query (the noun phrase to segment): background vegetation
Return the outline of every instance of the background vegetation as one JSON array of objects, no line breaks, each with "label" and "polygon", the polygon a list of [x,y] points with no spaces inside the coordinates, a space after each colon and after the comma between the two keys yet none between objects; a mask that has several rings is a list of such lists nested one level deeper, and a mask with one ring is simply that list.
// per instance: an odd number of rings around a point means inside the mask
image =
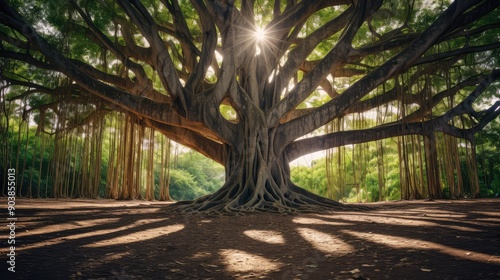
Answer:
[{"label": "background vegetation", "polygon": [[[3,102],[2,128],[1,165],[0,175],[5,183],[5,169],[16,167],[17,175],[18,195],[37,198],[56,197],[118,197],[110,194],[110,156],[118,143],[113,143],[113,132],[116,127],[117,119],[124,115],[109,114],[102,118],[103,131],[100,166],[98,172],[83,168],[83,159],[90,156],[85,151],[90,151],[89,139],[86,133],[93,122],[78,127],[70,131],[66,130],[57,133],[39,130],[40,115],[36,113],[30,114],[25,120],[26,109],[17,102]],[[379,176],[379,158],[376,142],[355,145],[329,150],[329,157],[317,158],[306,164],[299,165],[292,163],[292,180],[295,184],[320,195],[348,202],[370,202],[384,200],[397,200],[402,198],[400,178],[401,168],[398,153],[398,139],[392,138],[381,141],[384,149],[383,162],[383,176]],[[156,133],[156,146],[153,157],[154,196],[147,198],[146,191],[148,167],[147,163],[148,139],[143,139],[139,146],[143,149],[138,195],[133,198],[160,199],[160,180],[168,180],[170,198],[174,200],[190,200],[213,192],[224,184],[225,174],[222,166],[198,153],[182,147]],[[500,191],[500,122],[495,120],[476,136],[476,158],[481,197],[495,197]],[[471,197],[473,193],[467,159],[470,147],[465,140],[458,140],[458,155],[461,173],[454,176],[455,183],[462,176],[464,186],[462,197]],[[452,198],[448,181],[444,173],[445,157],[439,156],[441,186],[445,197]],[[169,146],[163,160],[168,162],[167,178],[161,178],[162,155],[159,146],[164,141]],[[327,166],[334,169],[334,180],[343,180],[340,188],[337,182],[329,182],[327,175]],[[82,181],[89,181],[92,171],[96,173],[95,186],[85,187]],[[67,166],[65,172],[68,176],[55,175],[64,163]],[[341,165],[342,174],[337,172],[339,154],[342,160]],[[438,135],[437,139],[438,143],[444,142],[444,135]],[[65,160],[61,160],[62,153],[58,149],[66,150]],[[2,194],[6,195],[6,188],[2,185]],[[380,187],[380,178],[383,178],[383,188]],[[45,121],[50,122],[50,116],[45,116]],[[445,151],[436,151],[442,155]]]},{"label": "background vegetation", "polygon": [[[343,177],[344,185],[342,190],[328,185],[326,158],[320,158],[312,161],[309,166],[305,165],[292,167],[292,180],[298,185],[323,196],[330,196],[336,199],[348,202],[373,202],[383,200],[401,200],[400,170],[401,166],[398,155],[397,140],[391,138],[383,141],[384,149],[384,185],[382,195],[379,186],[379,171],[377,167],[377,150],[375,142],[359,145],[355,145],[333,151],[333,159],[338,158],[338,153],[342,153],[346,156],[342,168],[344,172]],[[476,158],[477,163],[481,197],[497,197],[500,192],[500,141],[500,124],[497,119],[489,125],[485,130],[476,136],[477,149]],[[469,173],[469,167],[467,162],[468,150],[465,141],[460,143],[460,149],[458,149],[458,156],[461,168],[461,173],[455,176],[453,180],[458,181],[459,175],[464,179],[463,197],[472,197],[473,191]],[[449,189],[449,184],[444,173],[445,157],[438,157],[440,168],[440,176],[443,193],[445,198],[453,198]],[[356,169],[361,167],[362,174],[356,174]],[[361,157],[356,155],[359,150],[364,151]],[[438,141],[444,141],[443,135],[439,135]]]}]

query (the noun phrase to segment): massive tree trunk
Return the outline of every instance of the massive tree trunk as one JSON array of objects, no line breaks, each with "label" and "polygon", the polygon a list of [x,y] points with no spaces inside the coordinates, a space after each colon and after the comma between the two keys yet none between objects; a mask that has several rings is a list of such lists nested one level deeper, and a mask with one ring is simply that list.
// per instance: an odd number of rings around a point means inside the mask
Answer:
[{"label": "massive tree trunk", "polygon": [[257,140],[241,153],[243,154],[235,155],[229,151],[228,155],[229,159],[226,166],[227,178],[225,184],[217,192],[190,202],[180,204],[186,204],[180,207],[185,212],[199,211],[216,212],[252,212],[256,211],[277,212],[311,212],[322,211],[336,207],[346,207],[339,203],[316,195],[294,185],[290,179],[290,169],[287,161],[283,155],[274,158],[270,161],[263,152],[262,147],[258,147]]},{"label": "massive tree trunk", "polygon": [[256,211],[279,212],[302,212],[321,211],[327,209],[335,209],[332,207],[345,207],[340,203],[324,198],[298,187],[291,182],[289,160],[284,147],[274,144],[278,137],[272,129],[267,128],[261,118],[256,117],[254,113],[249,113],[248,119],[245,123],[245,127],[240,136],[241,142],[236,146],[225,145],[224,149],[224,164],[226,172],[226,183],[216,192],[191,202],[181,202],[181,208],[185,212],[196,212],[200,211],[211,212],[252,212]]}]

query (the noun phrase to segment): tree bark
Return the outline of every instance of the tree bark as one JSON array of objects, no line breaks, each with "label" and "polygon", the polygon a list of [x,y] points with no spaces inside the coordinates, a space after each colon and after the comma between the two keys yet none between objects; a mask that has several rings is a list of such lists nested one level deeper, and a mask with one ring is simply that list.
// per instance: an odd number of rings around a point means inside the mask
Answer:
[{"label": "tree bark", "polygon": [[[184,212],[206,212],[210,213],[239,212],[253,212],[258,211],[286,213],[307,212],[317,212],[344,206],[337,202],[318,196],[296,186],[290,181],[290,173],[289,162],[285,152],[281,154],[275,154],[273,138],[265,127],[263,122],[247,122],[246,133],[242,137],[241,145],[237,147],[225,147],[225,157],[226,183],[216,192],[191,202],[181,202],[180,209]],[[285,150],[278,146],[278,150]]]}]

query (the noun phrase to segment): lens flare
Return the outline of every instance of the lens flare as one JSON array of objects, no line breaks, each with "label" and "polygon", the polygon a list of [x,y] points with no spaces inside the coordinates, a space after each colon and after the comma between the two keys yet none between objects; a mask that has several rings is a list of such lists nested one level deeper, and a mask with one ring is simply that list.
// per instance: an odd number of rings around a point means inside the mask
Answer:
[{"label": "lens flare", "polygon": [[257,41],[260,41],[265,40],[266,37],[266,33],[264,29],[258,27],[258,29],[257,27],[254,34]]}]

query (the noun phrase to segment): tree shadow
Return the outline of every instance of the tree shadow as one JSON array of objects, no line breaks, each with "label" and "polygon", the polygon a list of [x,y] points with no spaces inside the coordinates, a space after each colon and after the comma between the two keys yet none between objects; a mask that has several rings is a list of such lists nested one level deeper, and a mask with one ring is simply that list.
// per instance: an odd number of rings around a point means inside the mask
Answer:
[{"label": "tree shadow", "polygon": [[[243,216],[206,216],[176,215],[169,213],[167,204],[136,201],[125,202],[108,200],[92,201],[74,201],[36,200],[20,199],[18,203],[18,220],[16,224],[16,279],[40,279],[40,275],[50,275],[52,279],[356,279],[497,279],[500,275],[500,208],[497,200],[472,200],[453,203],[443,202],[407,202],[375,204],[367,211],[346,211],[328,214],[283,215],[271,214],[255,214]],[[0,275],[11,276],[5,266]],[[1,253],[5,256],[6,242],[4,242]]]}]

